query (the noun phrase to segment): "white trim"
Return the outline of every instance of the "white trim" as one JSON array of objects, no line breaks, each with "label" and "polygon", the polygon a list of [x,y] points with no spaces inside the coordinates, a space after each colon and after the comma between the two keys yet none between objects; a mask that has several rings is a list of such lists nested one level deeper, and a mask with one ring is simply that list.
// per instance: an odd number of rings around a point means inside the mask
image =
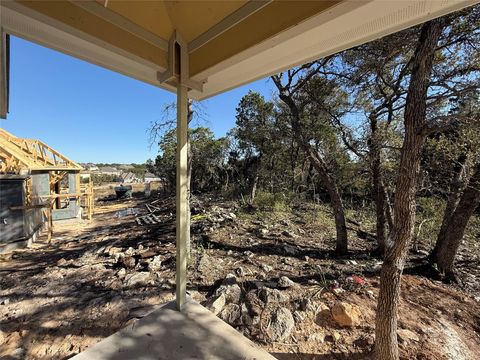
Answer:
[{"label": "white trim", "polygon": [[[337,5],[295,26],[192,77],[196,81],[203,84],[203,91],[191,90],[188,95],[193,99],[202,100],[231,89],[300,64],[336,53],[343,50],[375,39],[479,2],[478,0],[345,0]],[[159,84],[158,73],[167,70],[127,52],[27,8],[17,3],[1,1],[1,24],[8,33],[24,38],[159,87],[175,92],[175,86],[170,82]]]},{"label": "white trim", "polygon": [[201,47],[214,39],[234,26],[253,14],[267,5],[274,0],[268,0],[254,1],[250,0],[243,6],[203,33],[196,38],[191,41],[188,45],[188,52],[191,53],[197,50]]},{"label": "white trim", "polygon": [[[158,72],[157,78],[160,83],[169,82],[178,84],[179,83],[185,86],[189,89],[194,89],[201,93],[203,89],[203,85],[206,81],[199,82],[191,79],[189,75],[189,58],[187,44],[176,29],[174,31],[169,41],[168,52],[168,69],[162,73]],[[175,64],[180,62],[180,74],[175,74]],[[180,48],[180,52],[178,55],[175,48],[177,44]],[[177,59],[177,55],[180,57]]]},{"label": "white trim", "polygon": [[142,39],[159,48],[164,51],[168,51],[168,41],[165,40],[151,32],[132,22],[124,17],[109,9],[107,7],[96,2],[81,0],[68,0],[75,5],[97,16]]},{"label": "white trim", "polygon": [[7,45],[7,33],[5,32],[3,27],[0,27],[0,37],[1,41],[0,48],[0,87],[1,91],[0,100],[0,118],[6,119],[9,108],[9,87],[8,80],[9,76],[7,64],[9,60],[8,56],[9,49]]},{"label": "white trim", "polygon": [[189,97],[205,99],[234,88],[277,73],[298,65],[336,53],[341,51],[373,40],[477,3],[479,0],[373,0],[363,1],[347,0],[320,14],[268,40],[206,70],[192,77],[197,80],[208,78],[202,94],[192,90]]},{"label": "white trim", "polygon": [[[58,26],[52,19],[40,18],[39,14],[27,9],[21,5],[13,9],[9,1],[7,8],[5,2],[1,2],[1,24],[5,31],[11,34],[81,59],[136,79],[172,91],[176,91],[173,86],[166,84],[160,85],[156,73],[165,71],[165,69],[120,49],[99,42],[98,38],[94,43],[91,37],[70,28],[68,33],[65,25]],[[17,11],[21,9],[22,13]]]}]

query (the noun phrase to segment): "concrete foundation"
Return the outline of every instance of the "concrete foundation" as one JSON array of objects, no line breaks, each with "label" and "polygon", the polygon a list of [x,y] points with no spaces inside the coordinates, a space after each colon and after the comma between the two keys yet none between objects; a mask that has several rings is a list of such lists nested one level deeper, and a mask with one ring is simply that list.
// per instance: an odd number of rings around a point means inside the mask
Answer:
[{"label": "concrete foundation", "polygon": [[274,360],[274,357],[258,347],[252,342],[199,304],[190,300],[185,305],[184,312],[180,313],[175,308],[175,302],[168,303],[126,328],[107,338],[71,359],[77,360],[123,360],[130,359],[153,360],[208,360]]}]

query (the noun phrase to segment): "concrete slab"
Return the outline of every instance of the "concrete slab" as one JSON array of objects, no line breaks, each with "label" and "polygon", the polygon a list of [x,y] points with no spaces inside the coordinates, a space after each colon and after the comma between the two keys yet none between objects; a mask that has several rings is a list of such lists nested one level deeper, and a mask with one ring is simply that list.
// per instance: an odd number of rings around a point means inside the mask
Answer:
[{"label": "concrete slab", "polygon": [[147,360],[246,360],[276,360],[273,356],[263,350],[202,306],[191,300],[186,303],[184,313],[176,311],[174,302],[168,303],[126,328],[103,340],[72,359],[79,360],[124,360],[128,359]]}]

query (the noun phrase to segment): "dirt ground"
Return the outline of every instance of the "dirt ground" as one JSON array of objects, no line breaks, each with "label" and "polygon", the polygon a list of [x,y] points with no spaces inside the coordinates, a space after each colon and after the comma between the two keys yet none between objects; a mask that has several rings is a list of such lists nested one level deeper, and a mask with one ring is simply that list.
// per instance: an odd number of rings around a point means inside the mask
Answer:
[{"label": "dirt ground", "polygon": [[[193,202],[192,229],[192,256],[189,269],[189,292],[193,299],[209,307],[238,330],[280,359],[368,359],[374,340],[374,320],[381,260],[369,254],[374,247],[372,235],[357,220],[350,224],[350,255],[339,259],[330,251],[334,246],[334,230],[326,207],[308,204],[296,208],[289,212],[244,212],[233,203],[205,198]],[[51,245],[43,237],[29,249],[20,250],[0,257],[0,359],[63,359],[68,358],[147,314],[157,306],[174,298],[175,235],[174,203],[172,198],[160,199],[151,207],[154,218],[144,204],[152,204],[153,199],[134,198],[130,200],[98,201],[93,221],[72,220],[55,223],[55,232]],[[434,274],[425,272],[425,245],[420,243],[420,252],[411,255],[403,281],[400,309],[399,336],[402,359],[462,360],[476,359],[480,353],[479,255],[476,245],[468,243],[461,249],[460,278],[464,280],[458,285],[448,285],[435,280]],[[354,307],[357,318],[353,326],[341,326],[332,312],[339,303]],[[285,322],[279,325],[279,312],[290,314]]]}]

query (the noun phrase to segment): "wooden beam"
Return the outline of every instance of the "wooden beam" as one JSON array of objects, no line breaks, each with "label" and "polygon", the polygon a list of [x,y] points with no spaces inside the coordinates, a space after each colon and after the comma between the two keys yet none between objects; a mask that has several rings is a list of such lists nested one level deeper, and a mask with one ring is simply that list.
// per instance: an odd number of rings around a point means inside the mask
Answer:
[{"label": "wooden beam", "polygon": [[34,199],[48,199],[67,198],[76,198],[88,195],[87,193],[73,193],[69,194],[60,194],[42,195],[34,197]]}]

